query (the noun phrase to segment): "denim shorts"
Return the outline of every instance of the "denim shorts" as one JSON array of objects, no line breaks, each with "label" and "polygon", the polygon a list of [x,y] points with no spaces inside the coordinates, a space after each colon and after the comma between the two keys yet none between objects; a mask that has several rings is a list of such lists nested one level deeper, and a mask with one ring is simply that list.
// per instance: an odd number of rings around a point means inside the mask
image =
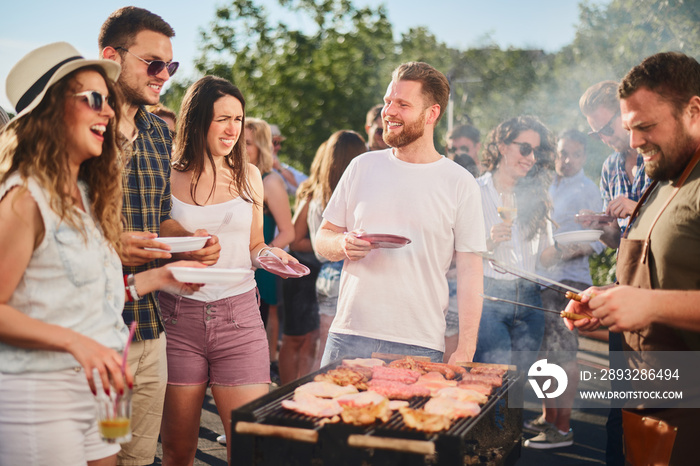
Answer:
[{"label": "denim shorts", "polygon": [[413,356],[422,356],[429,357],[432,362],[443,362],[443,352],[419,346],[405,344],[363,337],[359,336],[334,333],[329,333],[321,363],[321,367],[341,358],[369,358],[375,353],[395,354]]},{"label": "denim shorts", "polygon": [[335,262],[327,262],[322,265],[316,282],[316,296],[319,308],[319,314],[330,316],[335,316],[336,312],[339,292],[340,278],[344,261],[339,261]]},{"label": "denim shorts", "polygon": [[[535,361],[542,342],[544,331],[544,311],[498,302],[484,300],[474,361],[479,362],[517,365],[520,370],[527,370]],[[498,280],[484,277],[484,294],[525,304],[542,307],[539,286],[523,279],[509,280]]]},{"label": "denim shorts", "polygon": [[207,382],[211,385],[235,386],[249,384],[261,384],[270,382],[269,367],[270,363],[267,337],[260,314],[255,289],[243,294],[211,302],[204,302],[160,292],[159,297],[167,338],[168,383],[175,385],[199,385]]}]

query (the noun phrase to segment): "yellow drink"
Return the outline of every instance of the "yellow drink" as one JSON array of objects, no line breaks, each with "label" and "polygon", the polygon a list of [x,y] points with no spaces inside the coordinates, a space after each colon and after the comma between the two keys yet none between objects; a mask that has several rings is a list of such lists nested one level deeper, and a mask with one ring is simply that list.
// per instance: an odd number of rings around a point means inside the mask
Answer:
[{"label": "yellow drink", "polygon": [[506,222],[511,222],[515,220],[517,213],[517,208],[511,207],[503,207],[499,206],[497,209],[499,216]]},{"label": "yellow drink", "polygon": [[130,432],[130,419],[125,417],[118,417],[113,419],[101,420],[99,422],[99,427],[102,437],[106,439],[115,439],[127,436]]}]

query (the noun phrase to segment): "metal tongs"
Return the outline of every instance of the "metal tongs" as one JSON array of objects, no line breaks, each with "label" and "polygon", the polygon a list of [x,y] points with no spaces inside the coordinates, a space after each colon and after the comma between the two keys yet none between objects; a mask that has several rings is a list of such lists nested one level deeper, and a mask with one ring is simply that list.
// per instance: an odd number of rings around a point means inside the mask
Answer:
[{"label": "metal tongs", "polygon": [[540,307],[513,301],[501,298],[498,298],[481,294],[480,296],[491,301],[495,302],[499,302],[516,305],[543,311],[546,312],[558,314],[561,318],[567,318],[571,320],[578,320],[583,319],[588,317],[586,316],[570,312],[564,311],[557,311]]},{"label": "metal tongs", "polygon": [[[503,274],[508,273],[536,284],[564,294],[567,299],[571,299],[580,302],[582,298],[582,294],[583,290],[579,290],[562,283],[534,273],[525,271],[511,265],[506,265],[480,252],[481,257],[489,261],[495,271]],[[551,285],[554,285],[563,289],[556,288]],[[537,280],[528,277],[528,275],[537,279]],[[549,285],[541,282],[546,282],[552,284]]]}]

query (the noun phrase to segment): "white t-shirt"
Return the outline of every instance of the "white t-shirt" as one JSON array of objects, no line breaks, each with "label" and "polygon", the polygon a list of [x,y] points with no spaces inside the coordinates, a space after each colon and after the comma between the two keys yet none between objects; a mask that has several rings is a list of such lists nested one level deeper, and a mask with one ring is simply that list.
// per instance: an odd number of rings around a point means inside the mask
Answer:
[{"label": "white t-shirt", "polygon": [[391,148],[364,154],[354,159],[345,171],[324,213],[326,220],[349,231],[362,229],[369,233],[394,234],[408,237],[412,243],[397,249],[375,249],[359,261],[345,261],[341,280],[338,310],[330,332],[353,335],[420,346],[444,351],[445,314],[448,303],[448,289],[446,274],[454,252],[485,251],[484,221],[478,184],[468,171],[446,158],[427,164],[408,163],[395,158]]}]

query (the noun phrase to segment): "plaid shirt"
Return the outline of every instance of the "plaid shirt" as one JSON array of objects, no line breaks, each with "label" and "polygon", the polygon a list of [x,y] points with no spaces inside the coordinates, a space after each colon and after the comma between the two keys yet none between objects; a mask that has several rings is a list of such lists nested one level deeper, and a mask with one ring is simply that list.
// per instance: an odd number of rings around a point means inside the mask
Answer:
[{"label": "plaid shirt", "polygon": [[[134,143],[132,159],[128,162],[123,182],[123,215],[126,231],[147,231],[159,234],[161,222],[171,218],[170,159],[172,140],[166,125],[162,120],[146,111],[144,107],[139,107],[134,119],[139,133]],[[135,334],[135,341],[156,339],[164,329],[157,299],[155,293],[149,293],[140,300],[125,303],[123,314],[124,321],[129,326],[135,319],[138,323]],[[123,267],[125,275],[159,267],[158,261],[153,261],[138,267]]]},{"label": "plaid shirt", "polygon": [[[625,170],[625,156],[618,152],[615,152],[608,157],[603,164],[600,185],[600,189],[603,200],[603,210],[605,211],[609,203],[614,199],[622,195],[633,201],[638,201],[646,189],[652,182],[645,174],[643,158],[641,154],[637,154],[636,171],[634,179],[631,182]],[[627,226],[629,218],[617,219],[623,234]]]}]

